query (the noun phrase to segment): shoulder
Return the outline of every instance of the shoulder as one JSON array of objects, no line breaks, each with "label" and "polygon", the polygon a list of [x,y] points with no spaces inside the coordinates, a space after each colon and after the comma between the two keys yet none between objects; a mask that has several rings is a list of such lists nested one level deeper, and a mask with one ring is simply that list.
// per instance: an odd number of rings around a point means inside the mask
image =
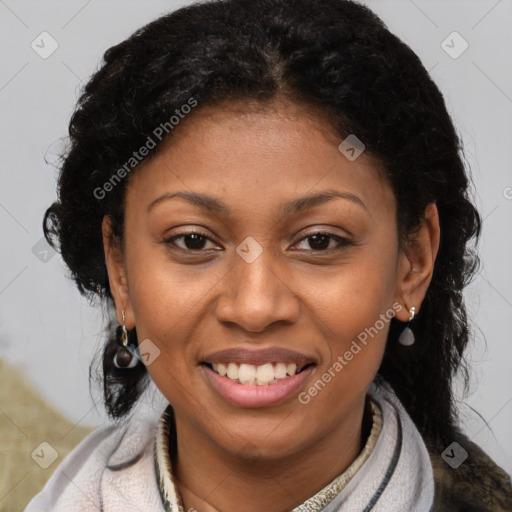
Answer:
[{"label": "shoulder", "polygon": [[476,444],[458,430],[455,435],[454,441],[467,452],[467,458],[457,467],[453,468],[440,456],[446,448],[435,444],[429,444],[428,448],[432,463],[436,490],[434,511],[439,512],[457,511],[480,512],[504,512],[512,510],[512,488],[511,477],[499,466]]},{"label": "shoulder", "polygon": [[154,465],[154,433],[156,428],[157,418],[146,419],[139,417],[131,417],[128,422],[118,425],[111,424],[97,428],[72,450],[56,469],[40,493],[35,496],[28,505],[24,512],[89,512],[122,510],[127,511],[144,509],[149,505],[153,506],[149,510],[163,510],[157,484]]},{"label": "shoulder", "polygon": [[104,465],[110,451],[113,451],[121,435],[120,427],[112,425],[98,428],[92,432],[73,449],[55,470],[43,489],[31,501],[24,512],[54,511],[63,510],[63,504],[72,501],[82,502],[75,496],[81,491],[93,507],[98,503],[97,492],[98,483],[101,469]]}]

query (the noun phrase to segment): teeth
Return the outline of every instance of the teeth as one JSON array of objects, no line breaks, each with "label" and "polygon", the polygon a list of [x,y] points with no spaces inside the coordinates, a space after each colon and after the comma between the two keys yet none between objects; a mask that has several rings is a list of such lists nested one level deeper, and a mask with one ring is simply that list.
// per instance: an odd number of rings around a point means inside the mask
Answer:
[{"label": "teeth", "polygon": [[274,383],[289,376],[294,376],[297,372],[297,364],[293,363],[268,363],[258,366],[243,363],[239,365],[235,363],[231,362],[229,364],[221,363],[213,363],[212,366],[214,371],[222,376],[225,376],[231,380],[244,385],[266,385]]},{"label": "teeth", "polygon": [[289,363],[291,364],[287,364],[286,368],[287,374],[291,376],[295,374],[296,372],[297,365],[294,363]]},{"label": "teeth", "polygon": [[287,373],[287,365],[284,363],[277,363],[274,372],[275,370],[275,378],[278,379],[282,379],[286,377]]},{"label": "teeth", "polygon": [[274,380],[275,376],[273,365],[270,363],[268,363],[263,365],[256,368],[255,375],[257,380],[257,384],[264,385],[268,384]]},{"label": "teeth", "polygon": [[227,368],[225,364],[219,363],[216,370],[221,376],[225,376],[227,372]]},{"label": "teeth", "polygon": [[237,364],[233,363],[229,363],[228,367],[227,368],[227,377],[232,380],[237,380],[239,376],[239,367]]},{"label": "teeth", "polygon": [[256,367],[253,365],[241,364],[239,368],[239,373],[238,377],[241,384],[248,385],[254,385],[255,381],[256,373]]}]

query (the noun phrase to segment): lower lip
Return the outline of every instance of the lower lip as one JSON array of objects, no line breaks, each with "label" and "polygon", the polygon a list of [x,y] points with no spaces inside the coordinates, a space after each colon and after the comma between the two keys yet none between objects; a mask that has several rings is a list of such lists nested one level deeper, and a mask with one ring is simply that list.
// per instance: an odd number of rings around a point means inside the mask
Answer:
[{"label": "lower lip", "polygon": [[274,406],[278,405],[285,401],[297,393],[305,381],[313,371],[314,366],[310,366],[298,374],[293,376],[289,376],[273,384],[265,385],[244,385],[234,382],[226,377],[221,376],[206,365],[201,365],[209,382],[216,391],[229,402],[239,407],[254,408]]}]

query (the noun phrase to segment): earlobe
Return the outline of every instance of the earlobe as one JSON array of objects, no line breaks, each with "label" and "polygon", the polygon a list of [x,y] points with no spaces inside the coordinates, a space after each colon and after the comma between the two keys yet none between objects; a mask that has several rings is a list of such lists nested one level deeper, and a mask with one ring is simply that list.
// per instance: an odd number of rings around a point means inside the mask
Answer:
[{"label": "earlobe", "polygon": [[420,306],[426,294],[432,278],[440,241],[440,231],[438,210],[435,203],[429,203],[426,208],[420,225],[413,239],[407,243],[407,254],[402,253],[401,258],[402,264],[400,270],[398,300],[405,306],[396,317],[401,321],[408,321],[410,307],[415,307],[416,314],[419,314]]},{"label": "earlobe", "polygon": [[120,324],[122,323],[122,311],[125,310],[126,326],[130,330],[134,325],[133,315],[130,303],[124,261],[120,249],[114,242],[111,227],[111,220],[109,216],[105,215],[102,224],[102,232],[104,252],[108,275],[110,289],[115,301],[117,317]]}]

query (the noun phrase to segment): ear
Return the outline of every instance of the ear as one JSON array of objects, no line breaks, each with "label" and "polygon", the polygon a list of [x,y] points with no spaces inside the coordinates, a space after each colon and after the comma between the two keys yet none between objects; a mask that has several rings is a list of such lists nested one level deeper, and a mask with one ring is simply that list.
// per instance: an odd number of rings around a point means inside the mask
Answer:
[{"label": "ear", "polygon": [[129,295],[126,273],[123,256],[121,250],[115,242],[112,235],[111,222],[111,218],[107,215],[105,215],[102,222],[102,233],[105,258],[108,274],[110,289],[115,301],[117,318],[120,325],[122,325],[122,312],[124,309],[125,315],[125,323],[128,330],[132,329],[135,325],[134,317]]},{"label": "ear", "polygon": [[414,306],[416,314],[419,312],[421,304],[424,299],[432,278],[436,256],[438,252],[440,239],[440,231],[438,211],[435,203],[429,203],[426,208],[418,230],[413,239],[407,242],[405,250],[402,250],[399,259],[396,301],[405,306],[395,314],[397,319],[404,322],[410,317],[409,309]]}]

